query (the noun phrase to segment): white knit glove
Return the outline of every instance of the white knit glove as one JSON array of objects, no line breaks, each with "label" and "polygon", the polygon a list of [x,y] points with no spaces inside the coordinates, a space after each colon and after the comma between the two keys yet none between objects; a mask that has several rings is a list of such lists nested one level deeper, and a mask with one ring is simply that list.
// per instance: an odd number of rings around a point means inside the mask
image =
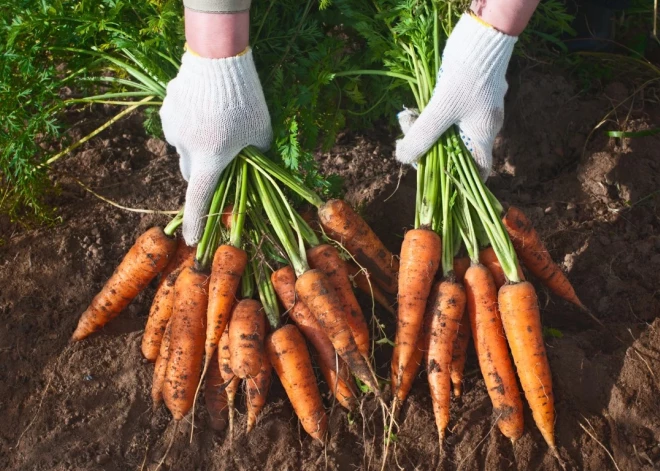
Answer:
[{"label": "white knit glove", "polygon": [[457,124],[462,138],[477,163],[484,181],[488,176],[492,166],[492,151],[495,139],[503,124],[504,112],[504,97],[508,87],[505,75],[517,38],[502,33],[484,24],[468,14],[464,14],[455,27],[447,41],[443,54],[442,64],[431,100],[418,119],[416,110],[405,110],[398,115],[400,125],[405,136],[396,142],[396,159],[405,164],[414,163],[430,149],[451,125]]},{"label": "white knit glove", "polygon": [[188,245],[195,245],[202,236],[211,199],[221,173],[240,151],[251,144],[265,152],[273,139],[270,118],[262,88],[253,60],[252,50],[241,55],[224,59],[210,59],[199,57],[187,52],[183,55],[182,64],[177,77],[168,83],[166,96],[160,111],[164,134],[168,142],[175,147],[180,156],[180,168],[184,179],[188,182],[183,223],[183,235]]}]

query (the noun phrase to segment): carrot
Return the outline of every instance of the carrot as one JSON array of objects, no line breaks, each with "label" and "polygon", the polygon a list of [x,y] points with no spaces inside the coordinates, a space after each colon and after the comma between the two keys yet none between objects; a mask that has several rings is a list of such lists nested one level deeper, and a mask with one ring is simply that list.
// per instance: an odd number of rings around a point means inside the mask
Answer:
[{"label": "carrot", "polygon": [[419,371],[423,358],[426,352],[426,337],[422,332],[418,337],[417,344],[412,357],[401,376],[401,384],[398,383],[399,378],[398,371],[393,368],[399,363],[394,356],[392,360],[391,389],[394,392],[396,400],[399,404],[395,404],[393,411],[395,413],[399,405],[405,401],[410,391]]},{"label": "carrot", "polygon": [[538,278],[555,294],[583,309],[588,310],[577,296],[570,282],[558,265],[554,263],[544,244],[532,224],[522,211],[512,206],[508,210],[503,219],[504,226],[509,234],[516,251],[522,261],[532,274]]},{"label": "carrot", "polygon": [[219,351],[218,357],[219,361],[220,374],[223,380],[226,384],[226,389],[229,420],[229,434],[231,440],[233,437],[233,427],[235,408],[235,399],[240,384],[240,380],[233,372],[230,365],[231,359],[229,343],[229,326],[227,325],[221,337],[218,349]]},{"label": "carrot", "polygon": [[343,306],[345,317],[360,352],[365,358],[369,358],[370,344],[368,327],[361,309],[354,294],[345,263],[340,257],[338,251],[332,245],[322,244],[307,250],[308,263],[312,269],[317,269],[325,274]]},{"label": "carrot", "polygon": [[376,283],[388,293],[393,294],[397,293],[397,273],[399,269],[399,262],[385,246],[363,219],[344,200],[332,199],[323,204],[319,209],[318,213],[321,224],[330,237],[340,242],[356,259],[360,265],[366,267]]},{"label": "carrot", "polygon": [[228,245],[220,245],[214,254],[209,285],[209,297],[207,314],[205,351],[206,359],[204,371],[208,370],[208,365],[229,320],[236,300],[236,294],[241,278],[247,264],[247,254],[244,250]]},{"label": "carrot", "polygon": [[159,354],[161,341],[164,333],[169,321],[172,311],[174,296],[174,287],[176,279],[182,270],[186,267],[192,267],[194,263],[195,252],[194,248],[187,246],[184,240],[180,238],[174,255],[163,271],[153,300],[143,336],[141,347],[143,355],[148,361],[155,361]]},{"label": "carrot", "polygon": [[168,323],[159,348],[159,355],[156,360],[154,368],[154,372],[152,384],[152,389],[151,393],[154,412],[159,407],[163,400],[163,388],[169,355],[169,348],[171,336],[171,327],[172,323],[171,319]]},{"label": "carrot", "polygon": [[503,286],[499,292],[499,303],[502,315],[502,320],[504,328],[524,393],[532,411],[534,420],[547,444],[555,451],[554,427],[555,421],[554,401],[551,374],[544,343],[537,297],[533,286],[527,281]]},{"label": "carrot", "polygon": [[309,226],[317,234],[321,233],[320,227],[320,223],[318,218],[318,214],[314,210],[312,206],[307,206],[299,211],[299,213],[302,218]]},{"label": "carrot", "polygon": [[345,317],[342,304],[325,274],[318,270],[311,269],[307,271],[297,279],[295,286],[296,292],[315,317],[330,339],[336,351],[345,361],[353,373],[378,395],[379,389],[375,375],[369,363],[359,351]]},{"label": "carrot", "polygon": [[441,449],[450,416],[450,401],[451,397],[450,370],[453,345],[458,333],[466,302],[466,294],[462,285],[451,279],[444,279],[440,282],[435,284],[429,298],[429,308],[427,312],[429,319],[427,361],[427,373]]},{"label": "carrot", "polygon": [[471,263],[469,257],[454,257],[453,267],[454,273],[456,280],[462,283],[464,278],[464,276]]},{"label": "carrot", "polygon": [[471,331],[468,311],[464,309],[464,312],[456,339],[454,341],[452,353],[452,360],[450,370],[451,381],[453,386],[454,396],[458,398],[462,395],[464,369],[467,356],[467,349],[471,335]]},{"label": "carrot", "polygon": [[111,320],[118,316],[129,303],[163,270],[174,253],[177,245],[176,240],[166,235],[160,227],[153,227],[142,234],[131,248],[113,274],[82,315],[72,337],[71,341],[79,341],[99,330]]},{"label": "carrot", "polygon": [[246,379],[247,424],[247,434],[255,427],[258,416],[266,404],[266,400],[271,381],[272,371],[272,367],[265,353],[259,373],[253,378]]},{"label": "carrot", "polygon": [[306,432],[315,439],[323,442],[327,432],[327,416],[323,407],[322,401],[304,339],[296,327],[292,325],[286,325],[271,334],[266,340],[266,350],[270,361],[278,375],[297,416]]},{"label": "carrot", "polygon": [[242,379],[258,375],[261,369],[262,359],[264,355],[263,346],[266,328],[265,324],[266,320],[261,303],[251,299],[243,299],[234,308],[229,326],[229,340],[230,362],[231,368],[235,375]]},{"label": "carrot", "polygon": [[466,273],[464,280],[467,297],[467,305],[474,342],[480,367],[497,419],[497,424],[503,434],[514,442],[523,434],[523,425],[522,404],[501,321],[497,306],[497,290],[491,273],[484,265],[476,264],[470,267]]},{"label": "carrot", "polygon": [[[501,265],[491,245],[479,252],[479,262],[488,268],[492,275],[497,288],[498,289],[505,284],[506,284],[507,280]],[[518,275],[522,281],[525,279],[520,266],[518,266]]]},{"label": "carrot", "polygon": [[211,427],[217,431],[222,431],[226,428],[228,419],[228,402],[226,390],[222,387],[224,382],[220,374],[220,368],[217,351],[215,352],[211,362],[211,367],[206,378],[205,388],[204,393],[206,406],[210,417]]},{"label": "carrot", "polygon": [[208,301],[208,275],[188,267],[183,270],[177,279],[174,289],[174,303],[168,361],[163,389],[163,397],[166,405],[176,421],[181,420],[188,412],[192,406],[195,397],[196,387],[199,381],[204,352],[204,334],[206,327],[206,308]]},{"label": "carrot", "polygon": [[435,232],[425,229],[413,229],[406,233],[401,250],[401,266],[399,276],[398,312],[397,326],[393,356],[396,361],[395,371],[400,375],[396,380],[396,384],[402,384],[402,375],[414,354],[417,343],[418,336],[422,327],[427,300],[432,286],[434,277],[440,263],[441,249],[440,237]]},{"label": "carrot", "polygon": [[230,205],[225,206],[221,215],[221,225],[227,229],[231,229],[233,215],[234,205],[232,204],[228,204]]},{"label": "carrot", "polygon": [[296,300],[295,287],[295,274],[292,266],[286,266],[276,271],[271,274],[271,281],[279,299],[293,322],[313,346],[317,353],[318,363],[331,391],[342,406],[350,410],[355,406],[355,392],[345,363],[342,358],[337,358],[334,346],[328,336],[314,316],[302,301]]},{"label": "carrot", "polygon": [[395,315],[395,311],[393,307],[393,302],[387,296],[378,286],[377,284],[370,282],[370,276],[366,269],[360,269],[355,263],[348,261],[346,264],[350,278],[357,288],[370,297],[371,297],[392,315]]}]

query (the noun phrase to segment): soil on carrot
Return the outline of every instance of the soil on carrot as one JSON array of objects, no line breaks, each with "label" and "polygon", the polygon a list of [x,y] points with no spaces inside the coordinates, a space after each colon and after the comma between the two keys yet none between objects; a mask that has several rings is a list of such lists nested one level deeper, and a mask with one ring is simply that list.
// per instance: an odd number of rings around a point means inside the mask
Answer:
[{"label": "soil on carrot", "polygon": [[[106,280],[136,237],[150,226],[167,222],[167,216],[129,212],[107,204],[80,187],[76,178],[101,195],[127,207],[175,211],[182,203],[185,189],[172,148],[143,134],[139,116],[126,120],[57,165],[54,176],[60,192],[51,198],[63,220],[57,226],[25,229],[0,218],[0,354],[0,468],[8,470],[116,470],[155,469],[172,439],[174,444],[161,469],[184,470],[302,470],[379,468],[383,450],[383,416],[373,398],[363,400],[360,410],[349,415],[338,407],[332,408],[328,441],[323,448],[303,432],[277,380],[254,432],[245,436],[245,405],[241,404],[233,442],[223,433],[213,433],[201,400],[196,413],[191,443],[189,418],[175,430],[166,410],[151,411],[150,390],[153,365],[141,360],[140,341],[155,283],[100,333],[74,346],[67,343],[81,313]],[[633,91],[622,83],[612,84],[599,95],[581,94],[575,83],[561,75],[528,71],[511,80],[506,122],[495,151],[495,167],[489,183],[500,200],[521,207],[533,221],[556,261],[565,268],[581,299],[607,327],[602,329],[577,309],[553,296],[537,283],[555,392],[557,442],[568,469],[603,470],[652,470],[660,466],[660,287],[660,158],[660,136],[618,140],[607,138],[602,128],[589,134],[614,105]],[[472,350],[468,359],[463,398],[452,401],[452,418],[443,449],[439,450],[427,384],[421,373],[401,413],[386,469],[529,469],[560,470],[558,462],[546,447],[526,408],[524,436],[513,446],[493,425],[492,409]],[[323,170],[344,176],[348,199],[359,208],[385,242],[397,253],[403,233],[413,221],[415,170],[403,169],[391,158],[395,135],[381,129],[358,135],[347,133],[332,151],[318,156]],[[660,107],[635,103],[625,130],[640,130],[660,126]],[[388,375],[391,350],[384,342],[376,347],[375,361],[383,378]],[[391,315],[374,309],[391,340],[395,327]],[[91,131],[96,123],[86,117],[74,132]],[[366,297],[360,296],[366,313],[372,312]],[[627,116],[627,104],[618,115]]]}]

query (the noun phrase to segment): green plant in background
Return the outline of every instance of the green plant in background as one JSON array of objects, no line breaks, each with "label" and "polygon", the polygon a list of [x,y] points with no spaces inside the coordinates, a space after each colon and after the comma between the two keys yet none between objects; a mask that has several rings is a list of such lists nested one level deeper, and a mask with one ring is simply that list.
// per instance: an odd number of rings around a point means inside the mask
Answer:
[{"label": "green plant in background", "polygon": [[[0,211],[16,219],[48,220],[54,215],[44,202],[44,195],[52,186],[48,179],[48,166],[81,143],[67,143],[64,115],[67,107],[105,103],[117,105],[117,120],[138,107],[143,110],[146,131],[156,135],[161,133],[157,111],[164,95],[167,82],[176,74],[184,42],[182,4],[180,0],[43,0],[39,2],[24,0],[0,0],[0,52],[3,58],[0,68],[0,170]],[[335,71],[368,68],[380,63],[384,49],[382,22],[367,34],[367,29],[373,26],[374,15],[385,15],[412,9],[417,2],[410,0],[383,2],[386,11],[376,12],[372,3],[365,0],[343,0],[334,5],[327,1],[271,0],[253,3],[251,41],[272,117],[275,140],[271,156],[290,169],[298,169],[309,185],[326,194],[336,193],[340,184],[336,177],[321,177],[314,163],[313,152],[320,147],[326,149],[332,145],[338,132],[346,127],[357,129],[372,126],[375,121],[384,118],[391,122],[403,103],[410,102],[408,92],[395,78],[386,76],[333,76]],[[565,28],[568,20],[557,0],[546,0],[533,20],[529,35],[536,34],[552,45]],[[466,7],[467,2],[436,2],[457,15]],[[59,140],[70,146],[54,156],[44,149]],[[83,142],[115,122],[111,119],[85,138]],[[539,42],[522,38],[521,44],[534,44],[537,52]]]},{"label": "green plant in background", "polygon": [[[0,37],[0,49],[9,60],[3,62],[0,80],[0,114],[7,117],[7,125],[0,129],[0,174],[4,189],[0,203],[0,210],[16,218],[32,215],[44,220],[50,214],[43,202],[43,191],[48,188],[47,167],[81,143],[74,143],[56,156],[48,155],[38,144],[62,138],[64,128],[61,119],[66,106],[86,104],[112,104],[129,108],[117,110],[119,117],[140,106],[144,107],[147,132],[160,134],[160,125],[157,112],[165,93],[167,82],[176,75],[183,46],[183,12],[180,0],[123,2],[114,0],[92,1],[60,1],[34,6],[32,1],[15,3],[0,0],[0,8],[7,12]],[[337,192],[337,178],[322,178],[315,168],[312,151],[320,144],[327,148],[344,125],[343,110],[339,108],[341,90],[334,85],[330,88],[331,74],[344,59],[344,43],[339,37],[326,34],[327,26],[320,21],[323,14],[311,0],[305,4],[273,1],[258,3],[252,11],[252,43],[271,113],[275,137],[274,156],[289,168],[300,169],[307,182],[322,192]],[[59,94],[63,87],[72,88],[75,98],[63,98]],[[92,134],[112,124],[112,119]]]}]

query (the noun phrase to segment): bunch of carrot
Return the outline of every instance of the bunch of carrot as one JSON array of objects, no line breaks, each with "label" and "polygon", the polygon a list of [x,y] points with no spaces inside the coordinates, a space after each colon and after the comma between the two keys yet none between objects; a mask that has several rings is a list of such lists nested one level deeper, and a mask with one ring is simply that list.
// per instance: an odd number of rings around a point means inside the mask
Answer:
[{"label": "bunch of carrot", "polygon": [[[364,221],[342,200],[323,201],[293,176],[252,148],[246,148],[222,175],[214,194],[202,239],[195,250],[173,236],[182,219],[181,213],[163,230],[154,227],[141,236],[81,318],[72,339],[78,341],[101,328],[125,308],[160,272],[160,277],[143,336],[141,353],[154,364],[152,395],[154,409],[164,402],[177,424],[193,409],[202,385],[212,428],[222,430],[229,424],[229,436],[233,434],[234,408],[241,380],[245,381],[248,432],[252,430],[265,403],[274,369],[307,433],[323,441],[327,428],[327,418],[305,338],[310,342],[315,360],[336,401],[351,411],[357,402],[356,376],[377,396],[381,391],[370,360],[371,342],[367,323],[353,291],[353,281],[391,308],[381,289],[393,295],[396,287],[397,262]],[[300,214],[294,211],[287,194],[297,195],[318,208],[318,219],[325,232],[345,244],[352,255],[346,255],[328,240],[325,244]],[[280,305],[293,323],[282,324]],[[357,270],[348,257],[370,268]]]},{"label": "bunch of carrot", "polygon": [[[425,365],[441,447],[450,418],[451,385],[457,397],[461,394],[467,345],[472,337],[498,426],[504,435],[515,441],[523,432],[522,406],[516,373],[540,431],[555,455],[554,423],[555,419],[551,375],[544,344],[538,303],[533,285],[524,280],[518,259],[556,294],[584,309],[567,279],[551,258],[530,223],[518,209],[512,207],[504,214],[500,204],[484,184],[467,148],[452,126],[417,163],[417,189],[414,228],[406,232],[401,248],[398,281],[397,327],[391,366],[391,385],[393,394],[392,423],[406,398],[421,365]],[[352,25],[368,39],[378,30],[379,45],[389,44],[390,48],[383,63],[389,70],[358,70],[340,72],[337,76],[370,74],[383,75],[409,87],[418,109],[422,111],[432,97],[441,62],[441,49],[456,15],[451,3],[419,2],[398,9],[385,1],[375,1],[373,15],[363,12]]]}]

